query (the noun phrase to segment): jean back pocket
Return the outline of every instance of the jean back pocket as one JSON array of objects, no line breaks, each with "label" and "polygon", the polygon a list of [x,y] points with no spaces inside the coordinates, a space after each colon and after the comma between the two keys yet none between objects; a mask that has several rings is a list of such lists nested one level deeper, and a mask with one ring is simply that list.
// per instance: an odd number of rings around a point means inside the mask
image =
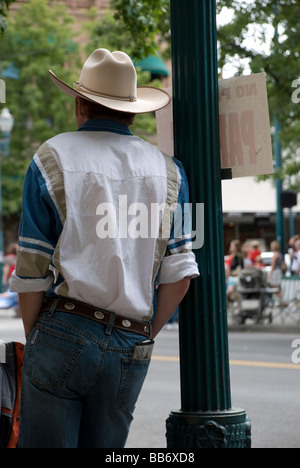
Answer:
[{"label": "jean back pocket", "polygon": [[41,389],[56,390],[61,390],[65,384],[80,356],[86,344],[84,340],[38,323],[26,347],[25,359],[23,372],[26,374],[34,385]]}]

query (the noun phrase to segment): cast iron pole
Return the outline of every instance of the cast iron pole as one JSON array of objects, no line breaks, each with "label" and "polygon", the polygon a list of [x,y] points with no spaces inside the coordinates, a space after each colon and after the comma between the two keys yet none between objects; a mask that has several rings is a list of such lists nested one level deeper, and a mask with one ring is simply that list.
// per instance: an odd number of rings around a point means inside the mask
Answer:
[{"label": "cast iron pole", "polygon": [[167,421],[167,439],[169,448],[198,448],[211,447],[242,448],[251,446],[250,423],[244,410],[231,408],[226,300],[225,289],[220,156],[218,104],[218,83],[216,17],[216,0],[171,0],[174,118],[175,156],[184,163],[189,181],[191,201],[194,210],[197,203],[204,203],[205,207],[204,224],[204,246],[195,252],[201,273],[200,278],[193,280],[191,288],[183,304],[180,316],[181,397],[181,410],[172,412]]}]

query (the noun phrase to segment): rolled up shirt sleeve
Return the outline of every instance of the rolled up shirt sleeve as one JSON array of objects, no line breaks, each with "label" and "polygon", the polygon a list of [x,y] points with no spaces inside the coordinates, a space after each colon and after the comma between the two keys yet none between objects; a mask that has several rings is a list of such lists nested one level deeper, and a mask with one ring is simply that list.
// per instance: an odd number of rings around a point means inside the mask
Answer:
[{"label": "rolled up shirt sleeve", "polygon": [[179,171],[181,179],[180,187],[177,204],[177,208],[174,214],[173,225],[170,238],[167,247],[166,254],[162,261],[157,281],[158,285],[178,282],[187,277],[195,278],[200,275],[195,255],[192,251],[192,227],[189,200],[189,190],[187,178],[183,167],[179,160],[174,159]]},{"label": "rolled up shirt sleeve", "polygon": [[14,271],[10,279],[10,290],[13,292],[23,293],[32,292],[40,292],[44,291],[45,292],[49,290],[53,285],[53,275],[51,274],[46,278],[25,279],[17,276],[16,271]]},{"label": "rolled up shirt sleeve", "polygon": [[23,192],[23,201],[22,214],[19,232],[19,236],[16,269],[10,280],[10,290],[13,292],[34,292],[47,291],[53,285],[54,279],[51,269],[51,264],[52,258],[59,235],[62,229],[62,225],[48,190],[46,181],[37,165],[33,159],[28,169],[25,180]]},{"label": "rolled up shirt sleeve", "polygon": [[158,280],[158,285],[162,284],[175,283],[181,281],[183,278],[188,277],[195,278],[199,276],[199,272],[194,253],[190,251],[190,253],[177,254],[165,257],[162,263]]}]

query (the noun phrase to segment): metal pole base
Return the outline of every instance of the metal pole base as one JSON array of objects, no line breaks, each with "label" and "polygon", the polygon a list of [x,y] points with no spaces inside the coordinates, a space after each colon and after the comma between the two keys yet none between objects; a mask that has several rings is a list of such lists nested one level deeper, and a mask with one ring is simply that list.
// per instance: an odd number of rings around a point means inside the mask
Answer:
[{"label": "metal pole base", "polygon": [[240,409],[232,409],[227,411],[207,412],[190,412],[176,411],[172,412],[166,422],[167,434],[167,448],[173,449],[180,448],[251,448],[251,424],[244,410]]}]

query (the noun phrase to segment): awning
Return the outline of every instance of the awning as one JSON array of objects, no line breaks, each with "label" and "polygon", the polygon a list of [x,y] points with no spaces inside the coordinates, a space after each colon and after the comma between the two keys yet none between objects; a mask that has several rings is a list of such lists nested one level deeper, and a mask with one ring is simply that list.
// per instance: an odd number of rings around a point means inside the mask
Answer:
[{"label": "awning", "polygon": [[3,70],[1,76],[4,78],[17,79],[15,80],[19,79],[19,71],[14,65],[12,62],[10,62],[6,69]]},{"label": "awning", "polygon": [[136,66],[142,69],[142,71],[148,71],[155,75],[162,75],[167,77],[170,73],[168,68],[160,56],[152,55],[147,58],[142,60],[138,62]]}]

